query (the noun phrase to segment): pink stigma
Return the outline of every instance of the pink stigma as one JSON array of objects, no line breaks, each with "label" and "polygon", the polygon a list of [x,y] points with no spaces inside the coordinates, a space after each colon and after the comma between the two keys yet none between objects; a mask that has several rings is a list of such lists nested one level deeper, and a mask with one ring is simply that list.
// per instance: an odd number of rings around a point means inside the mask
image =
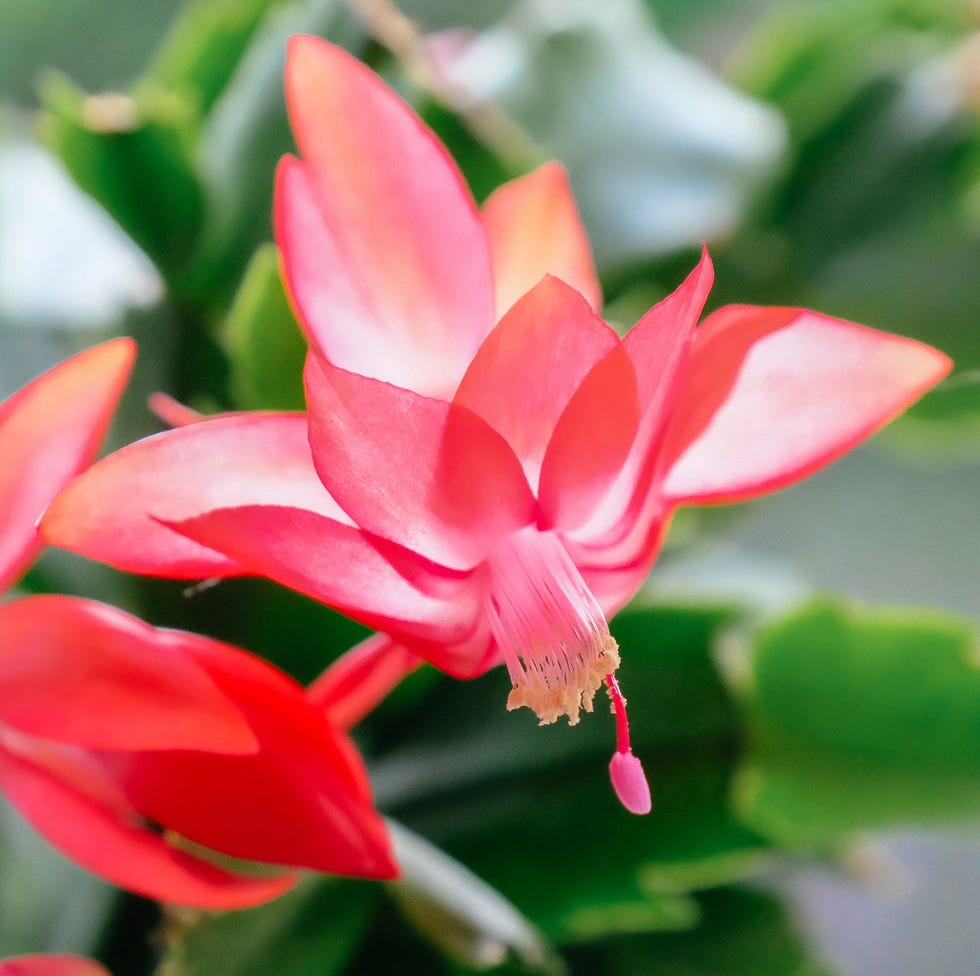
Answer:
[{"label": "pink stigma", "polygon": [[619,800],[629,812],[640,815],[648,814],[652,808],[651,792],[641,762],[631,751],[628,722],[626,712],[626,703],[614,675],[610,674],[605,679],[616,717],[617,731],[617,750],[611,759],[609,767],[611,782]]}]

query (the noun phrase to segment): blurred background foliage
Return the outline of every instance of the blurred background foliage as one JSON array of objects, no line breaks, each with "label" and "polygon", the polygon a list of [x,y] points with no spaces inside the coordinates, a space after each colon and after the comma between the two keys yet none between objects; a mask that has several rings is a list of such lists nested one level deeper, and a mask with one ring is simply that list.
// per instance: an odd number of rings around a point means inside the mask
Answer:
[{"label": "blurred background foliage", "polygon": [[[628,818],[612,800],[605,773],[613,721],[600,713],[577,729],[535,727],[530,715],[504,713],[504,675],[458,685],[428,669],[415,673],[358,730],[382,809],[391,819],[406,879],[386,887],[320,877],[266,908],[214,917],[169,911],[114,893],[60,860],[8,812],[0,820],[0,955],[47,949],[97,953],[118,975],[327,976],[333,973],[511,971],[708,976],[974,976],[978,947],[973,907],[980,896],[980,668],[977,506],[980,466],[980,7],[965,0],[489,0],[485,2],[350,0],[0,0],[0,396],[74,350],[123,332],[141,341],[140,365],[113,435],[117,444],[157,428],[145,398],[159,388],[200,408],[302,408],[302,344],[281,288],[269,221],[273,166],[291,144],[280,91],[285,38],[298,30],[324,35],[362,56],[415,104],[451,147],[478,197],[549,156],[567,164],[599,261],[610,319],[625,326],[677,283],[707,239],[718,267],[712,306],[731,301],[799,304],[934,342],[957,359],[953,376],[871,445],[806,484],[744,509],[684,513],[646,590],[614,623],[639,751],[654,782],[655,810],[648,819]],[[307,681],[363,634],[358,625],[260,580],[228,581],[209,589],[126,578],[61,553],[48,553],[22,586],[105,598],[160,624],[179,625],[242,643]]]}]

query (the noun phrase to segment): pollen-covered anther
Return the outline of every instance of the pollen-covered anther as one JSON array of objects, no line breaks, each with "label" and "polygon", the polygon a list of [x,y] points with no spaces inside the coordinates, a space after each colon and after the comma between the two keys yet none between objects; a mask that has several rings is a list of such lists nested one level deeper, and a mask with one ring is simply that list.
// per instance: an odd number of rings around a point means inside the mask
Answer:
[{"label": "pollen-covered anther", "polygon": [[534,711],[542,724],[551,724],[564,714],[572,726],[578,723],[581,710],[592,712],[595,693],[619,665],[618,647],[611,635],[604,614],[573,563],[557,535],[528,528],[510,538],[499,547],[487,564],[491,579],[487,600],[487,610],[494,636],[507,665],[513,687],[507,701],[508,710],[526,706]]}]

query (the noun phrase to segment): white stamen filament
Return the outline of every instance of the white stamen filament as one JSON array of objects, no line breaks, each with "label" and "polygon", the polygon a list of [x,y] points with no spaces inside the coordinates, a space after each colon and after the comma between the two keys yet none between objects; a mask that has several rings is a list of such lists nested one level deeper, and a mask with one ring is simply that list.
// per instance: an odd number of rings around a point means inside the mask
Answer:
[{"label": "white stamen filament", "polygon": [[490,578],[486,606],[493,634],[506,662],[513,686],[507,702],[508,709],[529,706],[544,724],[552,723],[563,714],[573,726],[579,721],[580,710],[592,712],[594,695],[607,675],[614,673],[619,664],[618,646],[611,635],[603,611],[579,573],[560,539],[554,534],[527,528],[505,540],[487,563]]}]

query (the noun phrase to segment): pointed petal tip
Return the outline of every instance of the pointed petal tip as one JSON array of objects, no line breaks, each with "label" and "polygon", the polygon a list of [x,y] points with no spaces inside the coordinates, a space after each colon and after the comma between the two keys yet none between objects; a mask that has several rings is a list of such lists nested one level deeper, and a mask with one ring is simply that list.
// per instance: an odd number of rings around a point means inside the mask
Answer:
[{"label": "pointed petal tip", "polygon": [[613,756],[609,765],[610,778],[618,799],[629,812],[638,815],[644,815],[651,812],[652,802],[649,785],[640,760],[631,752],[617,752]]}]

